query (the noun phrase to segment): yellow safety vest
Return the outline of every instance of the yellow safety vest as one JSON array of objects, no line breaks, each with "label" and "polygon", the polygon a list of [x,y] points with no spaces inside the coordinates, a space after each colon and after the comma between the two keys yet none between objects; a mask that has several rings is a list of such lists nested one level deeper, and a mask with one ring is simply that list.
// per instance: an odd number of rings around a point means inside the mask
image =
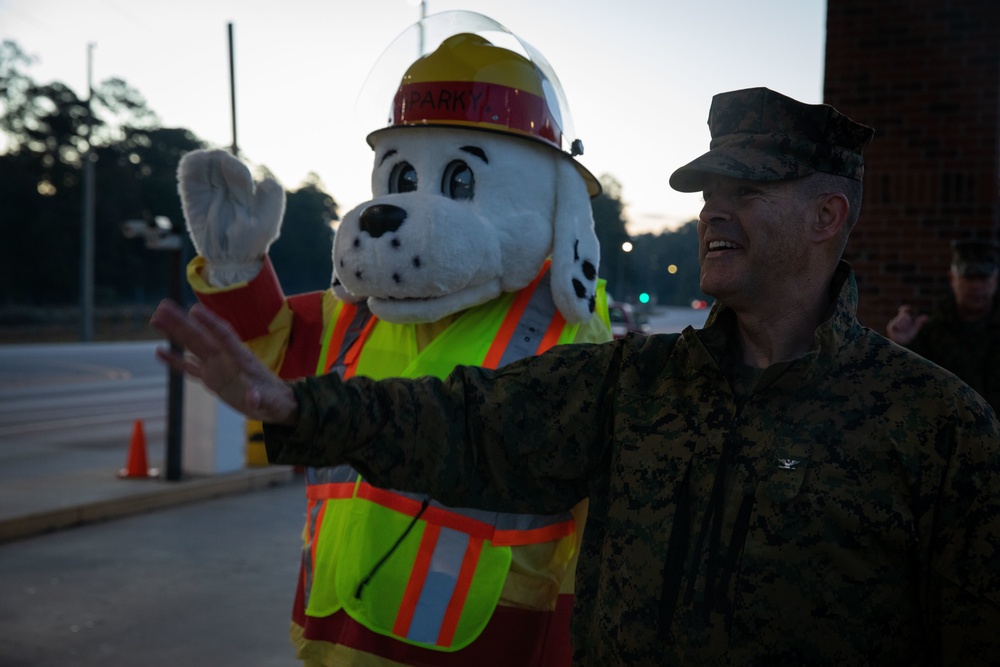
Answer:
[{"label": "yellow safety vest", "polygon": [[[307,615],[322,617],[342,610],[372,631],[427,648],[453,652],[470,644],[486,626],[497,604],[511,563],[511,546],[556,542],[568,560],[575,546],[575,524],[571,513],[535,516],[446,507],[422,495],[380,489],[367,483],[349,466],[307,469],[308,518],[306,524],[304,570]],[[458,364],[496,367],[573,340],[580,325],[568,325],[552,302],[547,265],[530,286],[464,312],[423,350],[417,353],[413,325],[392,324],[373,317],[364,305],[338,303],[325,333],[317,373],[336,372],[346,378],[356,374],[377,379],[387,377],[445,376]]]}]

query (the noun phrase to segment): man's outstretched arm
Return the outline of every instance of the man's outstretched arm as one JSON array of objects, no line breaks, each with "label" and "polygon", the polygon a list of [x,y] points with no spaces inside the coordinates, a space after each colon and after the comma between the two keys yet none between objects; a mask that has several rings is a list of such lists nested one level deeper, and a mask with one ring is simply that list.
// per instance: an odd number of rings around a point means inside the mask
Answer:
[{"label": "man's outstretched arm", "polygon": [[275,375],[244,346],[229,324],[201,305],[194,305],[188,313],[171,300],[163,300],[153,315],[150,323],[188,351],[186,355],[162,348],[157,350],[157,356],[173,369],[197,378],[229,405],[249,418],[278,425],[295,426],[299,419],[299,408],[291,387]]},{"label": "man's outstretched arm", "polygon": [[200,305],[187,313],[170,301],[162,303],[150,321],[190,352],[186,356],[159,349],[157,355],[171,367],[198,378],[228,404],[249,417],[263,421],[269,460],[279,464],[326,466],[348,463],[377,486],[427,493],[446,504],[516,512],[555,512],[567,510],[588,495],[590,474],[608,465],[612,411],[608,409],[615,393],[618,348],[604,345],[561,345],[538,357],[522,360],[495,371],[474,367],[459,367],[445,380],[434,378],[373,380],[357,376],[343,383],[335,373],[288,384],[270,372],[240,341],[229,325]]}]

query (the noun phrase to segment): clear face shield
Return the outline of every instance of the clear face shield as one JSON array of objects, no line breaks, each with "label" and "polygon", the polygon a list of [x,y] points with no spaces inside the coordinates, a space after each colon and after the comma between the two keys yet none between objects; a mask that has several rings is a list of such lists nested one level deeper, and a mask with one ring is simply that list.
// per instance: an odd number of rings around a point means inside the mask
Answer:
[{"label": "clear face shield", "polygon": [[449,38],[462,33],[469,33],[481,36],[492,44],[520,55],[529,61],[537,73],[545,103],[559,131],[556,137],[544,141],[571,156],[583,155],[583,144],[577,137],[564,92],[558,78],[546,59],[533,47],[490,18],[477,13],[465,11],[449,11],[429,16],[408,28],[390,44],[370,71],[355,105],[356,116],[363,126],[375,130],[392,126],[395,121],[393,104],[407,70],[418,60],[434,52]]}]

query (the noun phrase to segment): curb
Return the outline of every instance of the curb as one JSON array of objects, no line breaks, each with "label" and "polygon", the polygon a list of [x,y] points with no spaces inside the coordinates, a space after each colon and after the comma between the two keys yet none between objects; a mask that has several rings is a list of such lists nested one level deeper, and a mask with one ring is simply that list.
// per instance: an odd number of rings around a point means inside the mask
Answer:
[{"label": "curb", "polygon": [[24,538],[58,530],[180,505],[186,503],[255,491],[290,482],[295,474],[292,466],[270,466],[262,469],[249,469],[230,474],[172,482],[155,490],[128,494],[114,499],[83,503],[75,506],[37,512],[7,519],[0,519],[0,543]]}]

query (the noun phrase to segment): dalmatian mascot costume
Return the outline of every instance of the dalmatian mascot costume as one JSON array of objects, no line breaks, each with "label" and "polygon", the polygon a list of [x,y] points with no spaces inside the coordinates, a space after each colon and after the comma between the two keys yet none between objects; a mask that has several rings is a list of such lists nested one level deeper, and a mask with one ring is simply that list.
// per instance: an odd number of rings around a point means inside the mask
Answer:
[{"label": "dalmatian mascot costume", "polygon": [[[559,82],[531,58],[495,45],[480,34],[465,32],[451,35],[408,67],[396,94],[388,126],[367,137],[374,153],[372,199],[347,212],[334,237],[334,277],[329,291],[285,296],[267,257],[268,246],[278,237],[285,195],[275,180],[253,181],[247,167],[223,151],[197,151],[184,156],[178,174],[185,215],[198,255],[188,267],[188,278],[200,301],[228,320],[254,352],[285,379],[332,372],[373,377],[446,375],[458,364],[496,367],[560,344],[610,340],[604,284],[597,277],[599,251],[588,198],[600,191],[595,179],[563,147],[561,116],[551,101]],[[440,505],[429,498],[372,487],[349,466],[306,470],[307,512],[301,568],[290,631],[299,659],[310,665],[569,665],[569,628],[575,561],[586,511],[585,503],[564,515],[508,515]]]}]

